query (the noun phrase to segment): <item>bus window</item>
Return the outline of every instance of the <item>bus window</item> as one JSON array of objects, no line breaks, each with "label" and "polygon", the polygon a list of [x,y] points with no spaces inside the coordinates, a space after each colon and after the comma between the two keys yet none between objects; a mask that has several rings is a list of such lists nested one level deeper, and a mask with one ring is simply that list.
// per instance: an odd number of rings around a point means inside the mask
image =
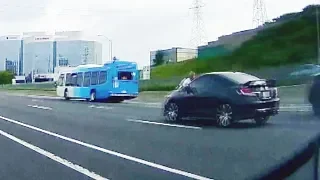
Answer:
[{"label": "bus window", "polygon": [[91,85],[97,85],[98,83],[98,72],[92,72],[91,75]]},{"label": "bus window", "polygon": [[86,87],[90,86],[90,82],[91,72],[85,72],[84,75],[83,86]]},{"label": "bus window", "polygon": [[107,78],[107,72],[105,71],[100,71],[99,80],[99,84],[102,84],[106,82]]},{"label": "bus window", "polygon": [[132,72],[127,72],[121,71],[123,72],[119,72],[118,75],[118,79],[123,80],[132,80],[133,79]]},{"label": "bus window", "polygon": [[72,79],[71,74],[72,73],[67,73],[66,76],[66,81],[65,86],[70,86],[71,84],[71,79],[72,81],[71,77]]},{"label": "bus window", "polygon": [[81,72],[79,73],[77,73],[77,82],[76,86],[81,87],[83,82],[83,73]]},{"label": "bus window", "polygon": [[77,86],[77,74],[75,73],[74,72],[71,76],[71,86]]},{"label": "bus window", "polygon": [[57,82],[57,86],[63,86],[64,74],[61,74],[59,77],[58,81]]}]

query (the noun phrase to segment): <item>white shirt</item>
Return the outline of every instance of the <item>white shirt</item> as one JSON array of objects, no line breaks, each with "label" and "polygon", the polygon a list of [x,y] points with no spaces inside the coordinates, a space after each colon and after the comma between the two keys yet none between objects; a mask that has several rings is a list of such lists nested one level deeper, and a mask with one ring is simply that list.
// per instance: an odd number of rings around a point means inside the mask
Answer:
[{"label": "white shirt", "polygon": [[186,87],[187,86],[191,83],[191,79],[189,78],[187,78],[183,81],[182,86],[182,87]]}]

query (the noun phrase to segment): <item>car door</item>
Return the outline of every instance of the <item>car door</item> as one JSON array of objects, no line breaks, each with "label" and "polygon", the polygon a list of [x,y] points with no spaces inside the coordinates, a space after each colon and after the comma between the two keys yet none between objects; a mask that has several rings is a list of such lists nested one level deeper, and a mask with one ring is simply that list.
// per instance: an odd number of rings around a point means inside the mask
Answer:
[{"label": "car door", "polygon": [[196,103],[199,99],[198,99],[204,85],[203,78],[204,77],[199,77],[194,80],[186,87],[182,88],[181,92],[183,95],[183,102],[185,109],[186,114],[188,114],[188,116],[195,117],[197,117],[198,106],[197,108]]},{"label": "car door", "polygon": [[206,112],[206,108],[209,106],[214,104],[214,102],[213,101],[209,101],[208,99],[211,94],[208,92],[212,92],[213,91],[212,87],[214,87],[212,80],[213,79],[209,76],[211,75],[203,75],[192,82],[189,86],[192,92],[192,96],[190,97],[189,98],[189,102],[192,103],[192,112],[195,117],[206,117],[208,113]]},{"label": "car door", "polygon": [[233,89],[230,88],[234,85],[233,84],[232,82],[216,74],[209,74],[205,76],[204,76],[200,84],[197,92],[194,97],[194,103],[195,113],[197,117],[202,118],[211,118],[215,116],[217,107],[223,102],[227,101],[231,98],[228,96],[229,92]]},{"label": "car door", "polygon": [[194,94],[190,87],[188,86],[175,91],[174,93],[175,98],[174,100],[178,105],[181,110],[186,117],[192,117],[193,115],[194,104],[191,102],[193,102]]}]

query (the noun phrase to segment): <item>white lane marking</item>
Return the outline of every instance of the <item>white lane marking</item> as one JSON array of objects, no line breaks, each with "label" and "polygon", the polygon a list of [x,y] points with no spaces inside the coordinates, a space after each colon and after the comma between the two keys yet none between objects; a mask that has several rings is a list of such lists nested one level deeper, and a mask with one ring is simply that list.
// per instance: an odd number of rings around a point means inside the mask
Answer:
[{"label": "white lane marking", "polygon": [[310,112],[313,110],[304,109],[306,110],[298,109],[280,109],[279,112]]},{"label": "white lane marking", "polygon": [[44,96],[30,95],[24,96],[26,95],[22,95],[20,96],[33,98],[40,99],[64,99],[62,97],[50,96]]},{"label": "white lane marking", "polygon": [[108,150],[98,146],[90,144],[74,139],[64,136],[45,130],[41,129],[37,127],[20,122],[12,119],[1,116],[0,115],[0,119],[2,119],[8,122],[22,126],[46,134],[74,143],[89,148],[112,155],[131,161],[151,167],[159,169],[176,174],[195,179],[200,180],[213,180],[213,179],[194,174],[184,171],[172,168],[162,165],[151,162],[131,156],[110,150]]},{"label": "white lane marking", "polygon": [[112,107],[100,106],[91,105],[87,107],[91,108],[104,109],[105,109],[109,110],[113,108]]},{"label": "white lane marking", "polygon": [[52,108],[50,107],[41,106],[35,105],[28,105],[26,106],[40,109],[48,110],[52,110]]},{"label": "white lane marking", "polygon": [[284,104],[280,106],[280,108],[293,107],[312,107],[312,105],[308,104]]},{"label": "white lane marking", "polygon": [[155,122],[149,121],[139,120],[131,119],[127,119],[127,121],[134,122],[149,124],[161,125],[164,126],[177,127],[181,128],[194,129],[202,129],[201,127],[191,126],[180,125],[174,124],[170,124]]},{"label": "white lane marking", "polygon": [[278,86],[278,88],[289,88],[294,87],[305,86],[308,84],[298,84],[300,85],[296,85],[282,86]]},{"label": "white lane marking", "polygon": [[160,105],[163,103],[159,102],[150,102],[136,101],[125,101],[125,103],[132,104],[139,104],[154,105]]},{"label": "white lane marking", "polygon": [[32,99],[32,102],[44,102],[42,100]]},{"label": "white lane marking", "polygon": [[0,129],[0,134],[10,139],[15,142],[20,144],[34,151],[51,159],[70,168],[75,170],[85,175],[94,179],[100,180],[108,180],[108,179],[103,177],[80,166],[72,163],[67,160],[53,154],[36,146],[22,140],[16,137],[1,130]]}]

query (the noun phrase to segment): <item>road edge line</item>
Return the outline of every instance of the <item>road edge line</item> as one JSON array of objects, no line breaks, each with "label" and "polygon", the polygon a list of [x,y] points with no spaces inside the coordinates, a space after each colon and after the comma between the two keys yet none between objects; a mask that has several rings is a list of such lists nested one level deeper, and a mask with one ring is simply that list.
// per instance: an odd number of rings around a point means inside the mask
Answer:
[{"label": "road edge line", "polygon": [[78,172],[94,179],[101,180],[109,180],[89,170],[71,162],[56,155],[50,152],[40,148],[14,136],[8,133],[1,130],[0,131],[0,135],[4,136],[13,141],[21,145],[25,146],[25,147],[34,151],[52,160],[61,164],[74,170]]}]

